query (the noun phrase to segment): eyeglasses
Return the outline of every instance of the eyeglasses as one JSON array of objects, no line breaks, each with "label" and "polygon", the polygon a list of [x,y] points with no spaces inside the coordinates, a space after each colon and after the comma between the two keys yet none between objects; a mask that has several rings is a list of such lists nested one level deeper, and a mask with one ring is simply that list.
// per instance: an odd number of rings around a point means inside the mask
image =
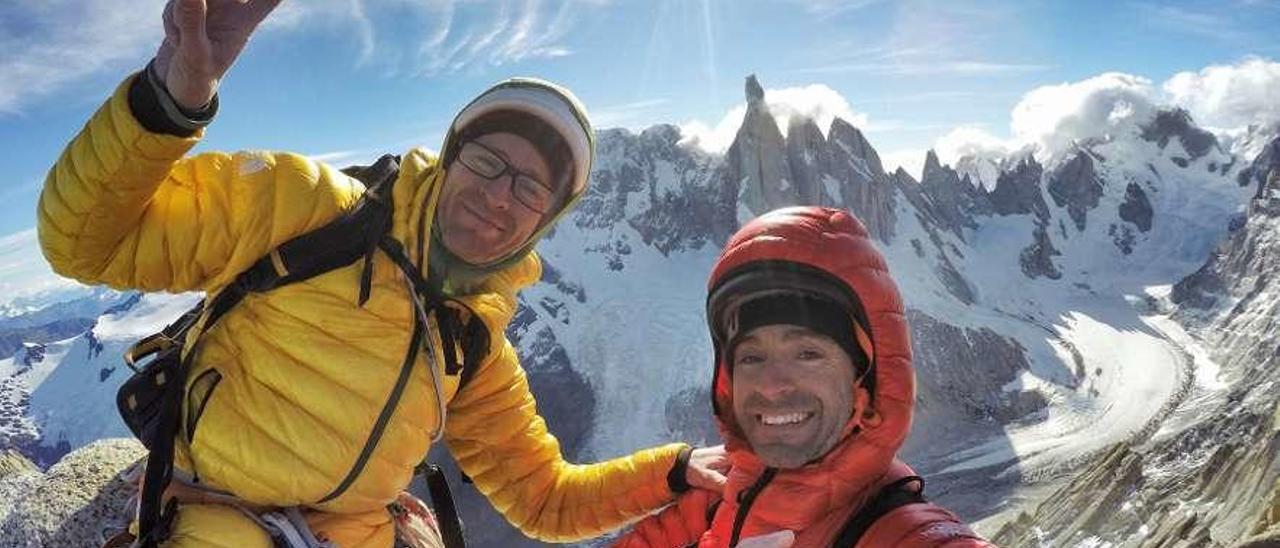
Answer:
[{"label": "eyeglasses", "polygon": [[521,204],[539,214],[544,214],[550,209],[553,199],[553,192],[549,186],[530,175],[514,169],[494,150],[476,141],[467,141],[460,148],[458,159],[462,164],[475,174],[490,180],[495,180],[509,174],[512,175],[511,192],[514,198]]}]

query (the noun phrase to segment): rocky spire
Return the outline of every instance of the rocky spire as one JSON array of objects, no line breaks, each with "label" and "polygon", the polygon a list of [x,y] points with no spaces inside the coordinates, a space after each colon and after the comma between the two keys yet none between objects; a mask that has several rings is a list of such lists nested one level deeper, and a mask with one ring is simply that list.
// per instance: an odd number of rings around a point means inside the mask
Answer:
[{"label": "rocky spire", "polygon": [[804,203],[790,168],[784,138],[764,98],[763,88],[752,74],[746,78],[745,91],[748,107],[742,124],[726,155],[729,184],[738,183],[739,222],[743,222],[770,210],[785,206]]},{"label": "rocky spire", "polygon": [[747,76],[745,86],[746,98],[749,104],[762,102],[764,99],[764,91],[757,78],[754,74],[752,74]]}]

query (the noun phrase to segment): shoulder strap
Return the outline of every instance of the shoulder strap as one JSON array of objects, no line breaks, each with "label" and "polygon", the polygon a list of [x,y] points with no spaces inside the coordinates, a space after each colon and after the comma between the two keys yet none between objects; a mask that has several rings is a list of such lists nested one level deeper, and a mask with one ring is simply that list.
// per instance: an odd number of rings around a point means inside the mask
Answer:
[{"label": "shoulder strap", "polygon": [[[928,502],[923,495],[924,481],[922,477],[913,475],[901,478],[885,486],[859,511],[855,513],[839,534],[833,544],[834,548],[853,548],[877,520],[898,508],[912,504]],[[918,490],[907,487],[913,483],[919,483]]]}]

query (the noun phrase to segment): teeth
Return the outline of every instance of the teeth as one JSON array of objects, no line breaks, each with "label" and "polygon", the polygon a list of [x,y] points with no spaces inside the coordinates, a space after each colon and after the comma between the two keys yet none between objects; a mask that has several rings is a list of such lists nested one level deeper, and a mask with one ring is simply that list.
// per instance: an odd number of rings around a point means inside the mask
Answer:
[{"label": "teeth", "polygon": [[785,425],[798,423],[808,418],[811,415],[807,413],[792,413],[794,414],[778,415],[760,415],[760,421],[767,425]]}]

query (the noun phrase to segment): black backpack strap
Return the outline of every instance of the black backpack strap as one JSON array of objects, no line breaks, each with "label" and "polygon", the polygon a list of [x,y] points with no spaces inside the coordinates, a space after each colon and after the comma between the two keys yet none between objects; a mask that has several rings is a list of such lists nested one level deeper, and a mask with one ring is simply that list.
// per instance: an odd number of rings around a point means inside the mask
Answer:
[{"label": "black backpack strap", "polygon": [[[164,491],[171,482],[173,471],[174,448],[180,423],[182,401],[185,395],[185,381],[194,360],[195,353],[194,349],[180,357],[177,368],[173,371],[161,399],[156,431],[153,437],[145,469],[138,510],[139,532],[138,545],[144,548],[158,547],[161,541],[169,537],[173,520],[176,516],[177,502],[174,498],[165,503],[162,499]],[[216,321],[247,294],[236,282],[215,295],[206,307],[201,332],[211,328]],[[178,345],[184,344],[187,331],[195,326],[187,322],[181,329],[181,333],[172,333]],[[191,316],[189,311],[183,318]]]},{"label": "black backpack strap", "polygon": [[[905,476],[885,486],[859,511],[855,513],[839,534],[833,544],[834,548],[851,548],[855,546],[876,521],[898,508],[912,504],[928,502],[923,495],[924,481],[921,476]],[[907,486],[914,483],[920,485],[916,490]]]},{"label": "black backpack strap", "polygon": [[416,473],[424,477],[427,484],[436,518],[445,548],[465,548],[465,527],[457,511],[451,491],[444,473],[437,465],[424,462],[417,467]]}]

